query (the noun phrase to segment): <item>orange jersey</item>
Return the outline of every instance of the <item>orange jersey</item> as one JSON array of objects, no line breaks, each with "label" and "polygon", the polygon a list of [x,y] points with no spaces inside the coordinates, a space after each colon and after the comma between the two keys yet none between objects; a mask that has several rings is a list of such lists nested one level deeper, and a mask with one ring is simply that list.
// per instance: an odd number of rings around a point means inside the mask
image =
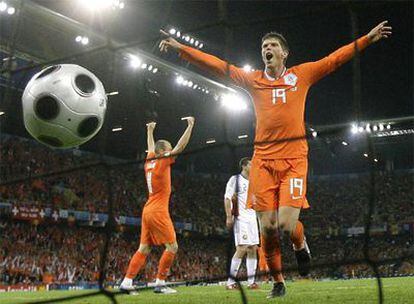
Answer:
[{"label": "orange jersey", "polygon": [[145,173],[148,189],[149,196],[147,201],[144,207],[144,211],[147,212],[163,211],[168,213],[168,208],[169,200],[171,192],[171,166],[176,160],[172,157],[168,157],[156,159],[151,159],[156,157],[154,153],[149,153],[147,156],[147,160],[144,167]]},{"label": "orange jersey", "polygon": [[[191,63],[222,78],[229,78],[237,85],[246,89],[251,94],[256,114],[256,131],[254,156],[263,159],[282,159],[307,157],[308,147],[305,135],[304,117],[306,96],[310,87],[323,77],[332,72],[353,57],[355,48],[353,41],[318,61],[305,63],[286,69],[278,79],[271,78],[263,71],[247,72],[218,58],[187,46],[181,49],[180,56]],[[358,49],[362,50],[369,45],[369,38],[365,36],[357,40]]]}]

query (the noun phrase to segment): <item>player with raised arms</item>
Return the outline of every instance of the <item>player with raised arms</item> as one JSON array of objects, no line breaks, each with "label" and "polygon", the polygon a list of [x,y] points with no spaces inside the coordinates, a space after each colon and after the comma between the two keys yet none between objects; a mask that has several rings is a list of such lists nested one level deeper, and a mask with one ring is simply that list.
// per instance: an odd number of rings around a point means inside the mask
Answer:
[{"label": "player with raised arms", "polygon": [[169,202],[171,191],[171,166],[175,161],[175,157],[183,151],[187,145],[190,139],[195,120],[193,117],[186,117],[182,120],[186,120],[188,124],[186,129],[174,149],[169,141],[163,140],[154,141],[154,137],[153,133],[156,126],[156,122],[151,122],[147,124],[147,138],[148,150],[147,159],[144,166],[146,180],[149,194],[148,199],[143,209],[141,223],[141,237],[139,247],[131,259],[125,276],[119,288],[125,291],[134,291],[133,280],[145,264],[146,258],[151,250],[151,246],[165,245],[165,249],[161,257],[159,262],[155,285],[154,292],[168,294],[177,292],[175,290],[167,286],[165,281],[178,249],[174,227],[169,212]]},{"label": "player with raised arms", "polygon": [[310,271],[310,254],[304,236],[303,224],[298,221],[301,209],[310,207],[306,198],[306,183],[308,163],[308,147],[305,135],[304,113],[306,97],[310,87],[348,61],[354,56],[356,47],[360,52],[371,44],[390,36],[392,28],[384,21],[375,27],[366,35],[342,47],[318,61],[304,63],[289,68],[285,66],[289,53],[289,48],[286,40],[280,33],[270,32],[263,37],[261,43],[261,56],[265,66],[264,70],[247,72],[216,57],[180,43],[170,37],[160,41],[160,51],[172,49],[178,52],[181,58],[219,77],[229,79],[237,85],[246,89],[251,94],[255,110],[257,123],[254,152],[249,181],[248,205],[256,210],[264,242],[263,247],[269,269],[274,279],[274,286],[268,297],[283,296],[286,292],[283,276],[281,272],[281,259],[279,237],[279,231],[288,233],[293,243],[298,264],[299,273],[306,276]]}]

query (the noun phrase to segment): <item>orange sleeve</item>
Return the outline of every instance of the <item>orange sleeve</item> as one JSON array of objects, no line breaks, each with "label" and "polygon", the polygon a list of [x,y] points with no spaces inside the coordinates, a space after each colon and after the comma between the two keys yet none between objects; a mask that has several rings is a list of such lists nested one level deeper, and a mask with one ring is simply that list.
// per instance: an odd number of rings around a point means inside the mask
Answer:
[{"label": "orange sleeve", "polygon": [[199,50],[186,46],[184,46],[180,51],[180,57],[185,60],[205,71],[209,72],[220,78],[229,79],[237,85],[247,89],[250,87],[250,79],[247,73],[242,69],[228,63],[212,55],[210,55]]},{"label": "orange sleeve", "polygon": [[[325,57],[317,61],[305,63],[298,66],[303,72],[303,77],[308,80],[306,81],[311,85],[315,83],[325,76],[329,74],[337,69],[343,64],[347,62],[354,56],[355,52],[355,41],[342,47]],[[356,40],[358,50],[361,51],[365,49],[370,43],[369,39],[366,35]]]}]

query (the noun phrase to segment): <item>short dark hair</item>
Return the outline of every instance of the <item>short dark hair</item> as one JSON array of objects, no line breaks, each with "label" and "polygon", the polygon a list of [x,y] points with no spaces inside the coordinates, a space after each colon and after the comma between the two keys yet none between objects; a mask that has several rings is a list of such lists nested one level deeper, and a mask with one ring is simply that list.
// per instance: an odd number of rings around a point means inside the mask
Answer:
[{"label": "short dark hair", "polygon": [[242,168],[246,166],[251,159],[250,157],[243,157],[239,162],[239,166],[240,170],[244,169]]},{"label": "short dark hair", "polygon": [[287,41],[283,35],[277,32],[273,32],[273,31],[265,34],[262,38],[262,44],[267,39],[272,38],[276,38],[280,43],[282,47],[285,51],[289,52],[289,46],[287,42]]}]

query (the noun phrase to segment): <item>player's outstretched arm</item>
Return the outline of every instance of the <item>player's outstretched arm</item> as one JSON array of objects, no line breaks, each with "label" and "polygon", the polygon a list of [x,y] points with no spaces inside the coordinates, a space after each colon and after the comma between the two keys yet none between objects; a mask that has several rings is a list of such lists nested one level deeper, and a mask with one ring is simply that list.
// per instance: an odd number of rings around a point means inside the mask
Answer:
[{"label": "player's outstretched arm", "polygon": [[160,52],[168,52],[169,50],[173,50],[179,53],[180,57],[185,60],[196,66],[221,78],[229,79],[237,85],[248,89],[250,86],[250,82],[248,74],[242,69],[228,63],[214,56],[180,43],[173,38],[169,36],[169,34],[162,30],[159,31],[163,36],[167,37],[160,42],[159,46]]},{"label": "player's outstretched arm", "polygon": [[148,153],[154,153],[155,151],[155,142],[153,133],[156,126],[156,124],[155,122],[151,122],[146,125],[147,127],[147,147]]},{"label": "player's outstretched arm", "polygon": [[195,118],[193,117],[184,117],[186,118],[182,118],[182,120],[187,120],[187,122],[188,124],[186,129],[176,145],[171,152],[172,155],[175,156],[179,154],[184,150],[188,143],[190,139],[192,132],[193,126],[194,128]]},{"label": "player's outstretched arm", "polygon": [[355,43],[359,52],[361,51],[371,44],[388,37],[392,34],[392,27],[388,25],[388,21],[383,21],[375,27],[367,34],[356,40],[342,47],[325,57],[317,61],[303,64],[301,67],[304,72],[305,76],[308,80],[309,84],[312,84],[316,82],[320,79],[339,68],[342,65],[352,59],[355,54]]}]

